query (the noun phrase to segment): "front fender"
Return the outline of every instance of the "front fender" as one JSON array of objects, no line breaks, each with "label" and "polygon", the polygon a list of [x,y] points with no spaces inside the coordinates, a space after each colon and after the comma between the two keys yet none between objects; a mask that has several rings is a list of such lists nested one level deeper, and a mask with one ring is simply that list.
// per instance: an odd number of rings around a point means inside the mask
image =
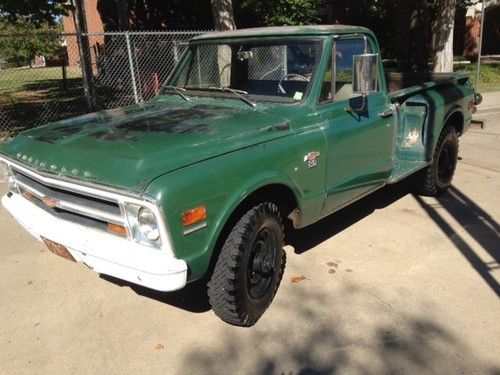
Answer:
[{"label": "front fender", "polygon": [[[177,258],[185,260],[189,268],[189,279],[193,280],[203,276],[207,269],[219,237],[232,213],[253,192],[268,185],[277,184],[289,187],[295,195],[299,209],[306,220],[319,217],[324,201],[324,181],[326,161],[320,157],[315,168],[308,168],[304,162],[304,155],[311,151],[318,151],[324,156],[324,138],[320,130],[306,135],[296,135],[240,150],[211,159],[180,169],[157,178],[147,187],[146,192],[156,198],[163,209],[173,248]],[[207,214],[206,226],[190,233],[185,232],[191,228],[182,226],[182,213],[202,205],[206,206]]]}]

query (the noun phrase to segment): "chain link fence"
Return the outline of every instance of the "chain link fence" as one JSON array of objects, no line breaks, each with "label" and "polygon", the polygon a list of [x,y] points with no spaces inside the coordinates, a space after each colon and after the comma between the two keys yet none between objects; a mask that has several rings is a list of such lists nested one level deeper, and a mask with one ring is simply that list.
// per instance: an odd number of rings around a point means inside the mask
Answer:
[{"label": "chain link fence", "polygon": [[148,100],[156,95],[161,85],[173,69],[187,46],[187,42],[202,31],[190,31],[186,32],[121,32],[77,34],[43,35],[36,36],[50,53],[30,60],[12,58],[12,48],[23,45],[23,35],[0,36],[0,140],[24,129],[102,109],[108,109]]}]

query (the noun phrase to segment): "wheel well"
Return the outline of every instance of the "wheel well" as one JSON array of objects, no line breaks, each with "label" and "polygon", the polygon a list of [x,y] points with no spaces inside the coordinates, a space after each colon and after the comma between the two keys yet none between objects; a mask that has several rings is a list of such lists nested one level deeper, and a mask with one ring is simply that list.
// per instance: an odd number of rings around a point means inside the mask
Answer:
[{"label": "wheel well", "polygon": [[457,111],[447,118],[445,126],[446,126],[450,125],[454,127],[459,135],[461,135],[463,131],[464,123],[464,119],[463,114]]},{"label": "wheel well", "polygon": [[[300,220],[300,214],[296,197],[294,193],[288,186],[281,184],[272,184],[260,188],[248,195],[236,208],[231,214],[219,235],[212,254],[210,264],[207,275],[211,274],[216,261],[222,247],[226,239],[234,226],[243,215],[250,209],[259,203],[268,202],[272,202],[276,204],[283,218],[287,218],[298,224]],[[290,225],[285,225],[285,232]]]},{"label": "wheel well", "polygon": [[248,202],[251,207],[250,208],[259,203],[270,201],[276,204],[279,209],[282,216],[286,219],[297,207],[297,201],[294,193],[288,186],[280,184],[271,184],[273,185],[268,185],[257,190],[250,194],[242,203]]}]

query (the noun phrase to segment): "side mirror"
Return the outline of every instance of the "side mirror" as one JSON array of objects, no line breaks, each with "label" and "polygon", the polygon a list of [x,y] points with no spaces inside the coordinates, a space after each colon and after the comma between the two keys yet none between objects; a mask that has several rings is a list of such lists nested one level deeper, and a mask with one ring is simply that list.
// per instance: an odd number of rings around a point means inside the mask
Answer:
[{"label": "side mirror", "polygon": [[377,91],[378,80],[377,74],[378,54],[362,54],[353,56],[353,93],[365,96],[370,93]]}]

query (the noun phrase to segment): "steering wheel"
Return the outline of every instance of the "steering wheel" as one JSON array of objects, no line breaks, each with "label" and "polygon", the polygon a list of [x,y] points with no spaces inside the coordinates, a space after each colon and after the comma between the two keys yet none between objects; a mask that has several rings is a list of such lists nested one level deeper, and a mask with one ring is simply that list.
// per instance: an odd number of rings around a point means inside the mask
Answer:
[{"label": "steering wheel", "polygon": [[285,89],[283,88],[282,83],[283,81],[289,79],[287,78],[296,77],[301,78],[308,82],[311,80],[305,76],[301,74],[292,73],[288,73],[290,74],[287,74],[283,77],[280,80],[278,84],[278,92],[282,94],[286,94],[287,93]]}]

